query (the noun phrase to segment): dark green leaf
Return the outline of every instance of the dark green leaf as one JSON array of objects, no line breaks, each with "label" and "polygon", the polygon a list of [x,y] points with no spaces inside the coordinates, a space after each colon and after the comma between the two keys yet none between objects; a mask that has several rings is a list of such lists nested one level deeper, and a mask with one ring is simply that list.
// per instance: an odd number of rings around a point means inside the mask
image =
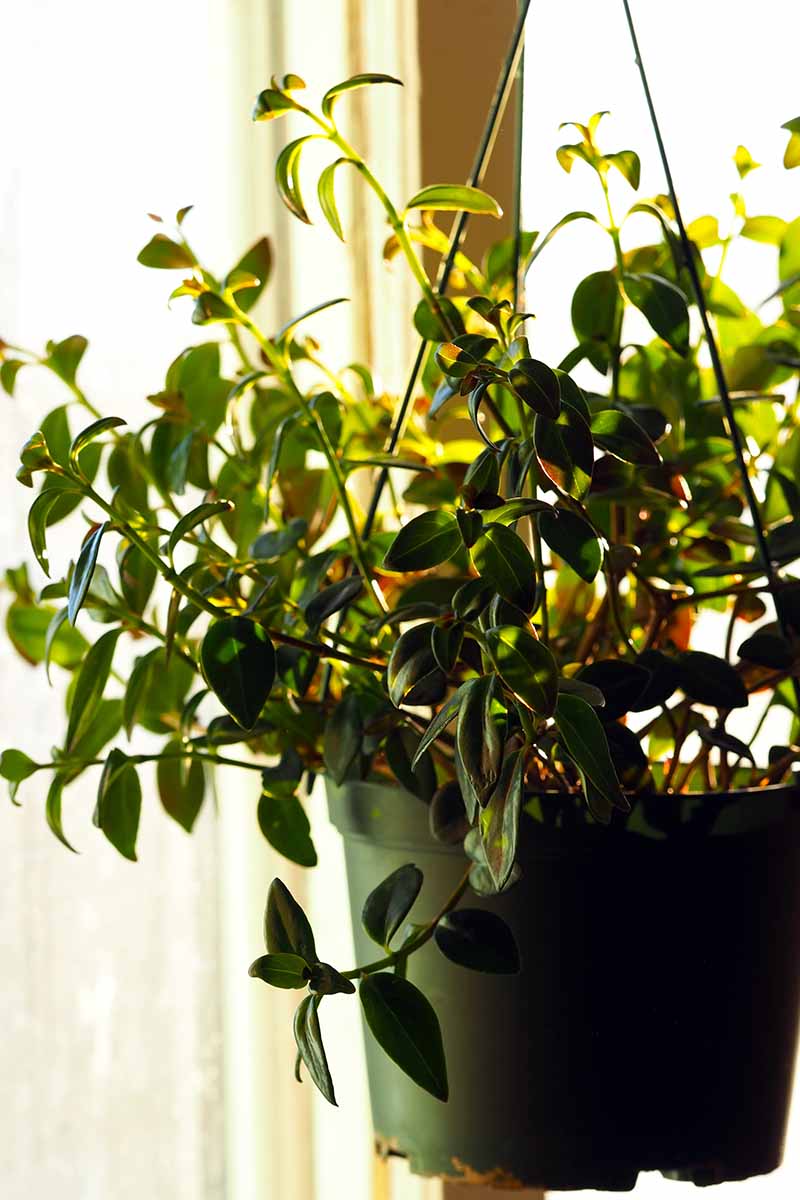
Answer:
[{"label": "dark green leaf", "polygon": [[447,1072],[439,1023],[433,1008],[421,992],[407,980],[385,971],[363,977],[360,986],[360,997],[367,1023],[374,1037],[390,1058],[418,1085],[443,1102],[448,1098]]},{"label": "dark green leaf", "polygon": [[320,999],[312,995],[302,1001],[295,1014],[293,1029],[298,1052],[314,1083],[329,1103],[336,1106],[335,1092],[323,1044],[317,1009]]},{"label": "dark green leaf", "polygon": [[536,587],[534,564],[526,545],[513,530],[501,524],[489,523],[469,552],[476,569],[483,580],[491,585],[499,595],[526,612],[532,610]]},{"label": "dark green leaf", "polygon": [[603,720],[615,720],[623,716],[639,703],[650,681],[650,673],[644,666],[613,659],[592,662],[581,669],[578,679],[599,689],[605,700],[602,716]]},{"label": "dark green leaf", "polygon": [[558,417],[561,405],[561,395],[558,375],[542,362],[531,358],[520,358],[512,368],[509,374],[509,380],[516,393],[528,407],[535,412],[554,419]]},{"label": "dark green leaf", "polygon": [[412,768],[417,765],[422,755],[457,716],[459,707],[470,684],[462,684],[433,718],[421,738],[412,762]]},{"label": "dark green leaf", "polygon": [[49,577],[49,563],[46,542],[46,532],[49,516],[54,504],[68,494],[81,495],[73,489],[47,488],[39,493],[34,500],[28,513],[28,530],[32,548],[35,556],[44,573]]},{"label": "dark green leaf", "polygon": [[380,946],[387,947],[409,913],[420,891],[423,881],[423,874],[414,864],[407,864],[396,869],[373,890],[365,901],[362,911],[362,923],[369,937]]},{"label": "dark green leaf", "polygon": [[689,349],[689,314],[685,296],[677,286],[665,278],[649,273],[625,274],[624,279],[625,291],[632,303],[644,314],[654,331],[661,337],[680,355],[685,356]]},{"label": "dark green leaf", "polygon": [[502,210],[495,199],[480,189],[464,185],[441,184],[425,187],[414,195],[407,203],[406,210],[419,209],[431,211],[451,211],[490,215],[496,218],[502,217]]},{"label": "dark green leaf", "polygon": [[613,339],[620,308],[620,299],[617,279],[614,273],[609,271],[602,271],[591,274],[580,283],[574,293],[571,312],[573,327],[580,343],[602,342],[607,343]]},{"label": "dark green leaf", "polygon": [[558,696],[558,673],[555,661],[549,649],[526,629],[511,624],[490,629],[487,634],[487,644],[494,666],[505,683],[523,703],[541,716],[551,716],[555,710]]},{"label": "dark green leaf", "polygon": [[592,707],[579,697],[560,693],[555,712],[555,720],[561,740],[569,756],[575,764],[585,782],[592,786],[608,804],[627,812],[629,806],[623,795],[610,755],[606,734]]},{"label": "dark green leaf", "polygon": [[759,631],[744,641],[739,647],[739,657],[762,666],[778,670],[788,669],[795,660],[791,645],[788,640],[778,633],[772,633],[765,631]]},{"label": "dark green leaf", "polygon": [[258,284],[236,289],[236,303],[242,311],[249,312],[257,302],[271,276],[272,264],[272,253],[270,240],[265,237],[256,242],[239,261],[232,270],[228,278],[238,272],[246,273],[259,280]]},{"label": "dark green leaf", "polygon": [[259,979],[271,986],[286,989],[300,989],[307,986],[310,976],[310,970],[305,960],[297,955],[289,953],[266,954],[256,959],[251,965],[248,972],[250,977]]},{"label": "dark green leaf", "polygon": [[357,693],[349,689],[344,694],[326,722],[324,737],[323,754],[326,770],[337,785],[343,783],[351,767],[360,753],[363,739],[363,728]]},{"label": "dark green leaf", "polygon": [[356,989],[353,983],[329,964],[318,962],[312,966],[308,986],[311,992],[319,995],[348,994],[354,994]]},{"label": "dark green leaf", "polygon": [[[458,309],[450,299],[442,296],[436,298],[435,308],[427,298],[420,300],[414,312],[414,325],[420,336],[431,342],[447,341],[450,337],[464,335],[464,325],[462,317]],[[435,415],[435,410],[432,405],[429,416]]]},{"label": "dark green leaf", "polygon": [[600,568],[602,560],[602,551],[598,539],[591,526],[580,517],[564,509],[551,509],[539,513],[537,520],[541,537],[554,553],[563,559],[585,582],[592,582]]},{"label": "dark green leaf", "polygon": [[235,721],[245,729],[253,729],[269,695],[275,676],[275,652],[263,628],[254,622],[242,617],[229,617],[216,621],[210,625],[201,645],[201,664],[206,681]]},{"label": "dark green leaf", "polygon": [[701,651],[688,651],[678,655],[679,681],[678,685],[690,699],[723,710],[748,706],[748,697],[742,678],[730,664],[720,657]]},{"label": "dark green leaf", "polygon": [[591,422],[591,433],[595,443],[609,453],[625,462],[641,466],[655,466],[661,462],[660,454],[647,434],[638,422],[626,414],[617,409],[608,409],[593,414]]},{"label": "dark green leaf", "polygon": [[505,756],[498,783],[485,810],[481,813],[479,825],[486,865],[490,872],[497,892],[501,892],[509,883],[516,862],[519,822],[524,790],[524,756],[520,750],[515,750]]},{"label": "dark green leaf", "polygon": [[270,886],[264,920],[264,933],[266,948],[271,953],[291,953],[299,955],[308,963],[316,962],[318,958],[312,929],[303,910],[285,886],[279,879],[275,879]]},{"label": "dark green leaf", "polygon": [[712,728],[704,724],[696,726],[696,731],[701,740],[726,752],[734,754],[742,758],[747,758],[755,765],[752,753],[747,744],[723,729]]},{"label": "dark green leaf", "polygon": [[129,677],[123,702],[123,724],[129,739],[145,702],[146,696],[160,651],[156,649],[136,659]]},{"label": "dark green leaf", "polygon": [[109,525],[108,521],[101,524],[91,533],[82,546],[70,583],[67,608],[69,621],[74,625],[78,614],[85,600],[94,572],[101,541]]},{"label": "dark green leaf", "polygon": [[259,826],[263,835],[276,850],[291,861],[305,867],[313,867],[318,863],[317,855],[310,834],[310,824],[299,798],[292,792],[276,786],[271,787],[265,780],[265,787],[259,800],[257,813]]},{"label": "dark green leaf", "polygon": [[492,711],[494,701],[499,698],[495,677],[488,675],[472,681],[464,693],[459,707],[456,734],[456,747],[457,761],[463,775],[462,790],[466,787],[465,802],[469,813],[473,812],[476,804],[481,807],[486,804],[498,778],[502,756],[502,744],[497,724]]},{"label": "dark green leaf", "polygon": [[118,628],[106,632],[90,648],[77,675],[71,701],[65,745],[67,752],[71,752],[91,725],[101,701],[104,689],[110,674],[116,644],[122,630]]},{"label": "dark green leaf", "polygon": [[363,592],[363,581],[359,575],[354,575],[325,588],[315,596],[305,605],[304,613],[309,629],[316,632],[324,621],[336,613],[349,607],[354,600]]},{"label": "dark green leaf", "polygon": [[437,946],[446,957],[458,965],[477,971],[501,974],[516,974],[520,968],[519,952],[512,932],[503,919],[493,912],[479,909],[459,909],[445,915],[437,924],[434,936]]},{"label": "dark green leaf", "polygon": [[107,417],[99,419],[76,435],[69,449],[69,463],[74,471],[80,471],[79,457],[82,450],[97,438],[109,430],[127,424],[121,417]]},{"label": "dark green leaf", "polygon": [[455,514],[445,510],[434,510],[422,514],[409,521],[396,535],[384,558],[384,567],[389,570],[401,572],[428,569],[452,558],[462,545],[461,534]]},{"label": "dark green leaf", "polygon": [[594,449],[590,427],[579,411],[564,402],[557,422],[539,415],[535,418],[533,439],[537,458],[543,472],[560,490],[576,499],[582,499],[586,494],[591,483],[594,463]]},{"label": "dark green leaf", "polygon": [[491,349],[498,344],[495,339],[475,334],[465,334],[452,341],[441,344],[435,353],[436,362],[445,375],[458,379],[466,377],[486,356]]},{"label": "dark green leaf", "polygon": [[137,861],[136,848],[142,801],[141,787],[135,766],[120,749],[111,750],[106,760],[99,785],[94,821],[114,847],[125,857],[131,861]]}]

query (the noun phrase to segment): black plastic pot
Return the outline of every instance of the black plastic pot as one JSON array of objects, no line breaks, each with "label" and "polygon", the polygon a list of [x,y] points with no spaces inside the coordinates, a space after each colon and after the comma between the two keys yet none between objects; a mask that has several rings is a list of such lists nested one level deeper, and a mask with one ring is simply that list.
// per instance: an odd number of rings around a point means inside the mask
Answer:
[{"label": "black plastic pot", "polygon": [[[379,1148],[408,1156],[413,1171],[497,1185],[629,1190],[642,1170],[658,1170],[674,1178],[708,1185],[772,1171],[781,1161],[797,1036],[800,969],[800,789],[780,787],[719,797],[652,797],[621,827],[550,827],[525,815],[521,838],[522,880],[503,896],[484,901],[469,894],[468,904],[496,909],[513,928],[524,963],[519,977],[481,975],[450,964],[431,943],[410,960],[409,976],[432,1001],[441,1021],[450,1081],[450,1101],[440,1104],[407,1079],[365,1033],[373,1119]],[[364,899],[377,882],[403,862],[416,862],[426,879],[411,919],[430,920],[465,870],[462,850],[438,844],[429,836],[426,805],[398,788],[360,782],[329,788],[329,812],[344,838],[356,947],[361,962],[375,955],[358,919]]]}]

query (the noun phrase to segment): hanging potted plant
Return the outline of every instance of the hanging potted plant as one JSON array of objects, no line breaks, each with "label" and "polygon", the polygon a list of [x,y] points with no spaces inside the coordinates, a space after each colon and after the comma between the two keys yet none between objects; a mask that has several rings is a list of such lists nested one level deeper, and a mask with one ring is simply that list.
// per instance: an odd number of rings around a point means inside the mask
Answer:
[{"label": "hanging potted plant", "polygon": [[[21,784],[49,776],[44,805],[49,828],[69,847],[76,834],[61,807],[66,788],[89,768],[100,768],[94,823],[124,856],[135,860],[143,765],[153,762],[163,808],[190,831],[202,804],[207,766],[223,762],[255,773],[260,832],[290,861],[312,867],[317,858],[302,801],[315,774],[326,776],[331,815],[344,837],[356,928],[357,964],[327,963],[306,915],[279,879],[270,888],[257,979],[301,993],[294,1023],[299,1069],[335,1104],[319,1013],[331,996],[358,992],[365,1019],[375,1130],[383,1149],[408,1154],[415,1170],[508,1186],[630,1188],[643,1168],[706,1184],[772,1170],[780,1160],[797,1026],[800,845],[793,768],[800,583],[780,570],[798,556],[797,406],[785,393],[797,375],[800,221],[748,215],[738,195],[729,232],[708,216],[685,229],[673,196],[632,204],[652,219],[653,241],[624,250],[616,214],[570,213],[543,237],[519,230],[474,264],[462,250],[463,214],[450,240],[436,224],[438,213],[498,215],[497,203],[477,186],[490,137],[469,186],[429,185],[399,209],[342,131],[338,110],[348,90],[397,80],[365,74],[327,91],[318,110],[306,105],[298,76],[275,80],[256,102],[256,118],[304,117],[311,132],[289,143],[276,161],[277,188],[293,214],[307,221],[299,170],[307,137],[326,140],[334,153],[318,179],[319,206],[335,235],[344,236],[334,191],[340,169],[352,166],[381,201],[390,225],[386,256],[404,258],[421,288],[413,320],[424,342],[400,413],[364,367],[331,370],[304,325],[325,303],[268,336],[251,315],[271,272],[270,244],[262,239],[222,278],[201,264],[185,237],[185,209],[140,252],[143,265],[182,273],[171,295],[191,300],[194,322],[219,335],[177,356],[141,430],[97,411],[78,382],[85,340],[75,335],[36,354],[3,343],[2,385],[12,394],[18,374],[38,366],[59,375],[71,394],[22,448],[19,480],[37,489],[28,520],[33,553],[46,574],[52,526],[77,510],[90,522],[72,564],[37,593],[24,566],[9,571],[8,637],[27,660],[71,671],[66,734],[48,763],[7,748],[0,767],[16,803]],[[534,356],[516,284],[556,233],[576,219],[593,220],[609,237],[609,262],[577,285],[571,309],[577,347],[556,369]],[[703,252],[737,235],[779,245],[778,316],[767,325],[704,263]],[[638,186],[637,154],[600,149],[596,115],[558,153],[562,165],[589,164],[607,203],[609,171]],[[759,704],[791,715],[792,734],[757,765],[751,740],[729,730],[729,718]],[[440,437],[442,411],[467,414],[474,434],[449,446]],[[718,650],[694,636],[706,610],[729,621]],[[584,360],[596,370],[597,391],[580,388],[570,373]],[[421,246],[444,258],[437,287],[422,268]],[[491,121],[498,120],[517,58],[511,54]],[[163,737],[157,751],[136,750],[137,730]],[[632,312],[648,324],[645,338],[628,334]],[[703,335],[693,336],[689,296],[702,317]],[[764,503],[754,500],[770,464]],[[754,166],[740,147],[740,175]]]}]

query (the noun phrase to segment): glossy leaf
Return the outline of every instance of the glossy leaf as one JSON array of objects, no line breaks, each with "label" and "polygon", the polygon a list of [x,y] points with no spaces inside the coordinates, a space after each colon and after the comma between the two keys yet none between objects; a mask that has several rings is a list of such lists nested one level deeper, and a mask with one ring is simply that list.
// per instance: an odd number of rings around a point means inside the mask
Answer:
[{"label": "glossy leaf", "polygon": [[46,797],[45,810],[46,821],[51,831],[66,848],[77,854],[75,848],[67,839],[62,828],[62,797],[66,779],[64,773],[55,773],[53,777]]},{"label": "glossy leaf", "polygon": [[196,264],[196,260],[189,250],[183,244],[178,243],[161,233],[157,233],[153,237],[141,251],[137,257],[138,262],[147,267],[159,269],[192,269]]},{"label": "glossy leaf", "polygon": [[560,693],[555,712],[555,720],[560,739],[570,757],[587,783],[592,786],[609,805],[627,811],[629,806],[623,795],[610,755],[607,738],[602,725],[593,708],[578,696]]},{"label": "glossy leaf", "polygon": [[530,358],[520,358],[512,368],[509,374],[509,380],[516,393],[532,411],[554,419],[559,416],[561,401],[559,378],[546,364]]},{"label": "glossy leaf", "polygon": [[365,930],[371,939],[380,946],[387,947],[407,917],[422,887],[423,877],[422,871],[413,864],[407,864],[398,868],[388,876],[370,893],[363,906],[361,918]]},{"label": "glossy leaf", "polygon": [[332,230],[341,241],[345,240],[337,205],[334,187],[336,170],[343,164],[350,163],[354,166],[358,165],[355,160],[345,157],[340,157],[324,168],[319,177],[318,186],[318,198],[321,210]]},{"label": "glossy leaf", "polygon": [[424,570],[449,560],[461,548],[462,540],[457,520],[453,513],[441,509],[427,512],[413,518],[399,531],[385,555],[383,564],[386,569],[399,572]]},{"label": "glossy leaf", "polygon": [[361,750],[363,735],[363,728],[357,692],[350,690],[345,693],[332,712],[326,724],[323,745],[323,754],[326,771],[337,785],[342,785]]},{"label": "glossy leaf", "polygon": [[525,544],[513,530],[501,524],[491,523],[486,525],[482,533],[470,550],[471,557],[476,569],[483,580],[491,585],[500,596],[528,613],[533,607],[536,583],[533,559]]},{"label": "glossy leaf", "polygon": [[127,424],[121,417],[105,417],[97,420],[80,432],[73,440],[69,450],[69,463],[74,471],[80,471],[79,457],[82,450],[102,434],[112,429]]},{"label": "glossy leaf", "polygon": [[538,462],[543,472],[556,486],[559,490],[576,499],[582,499],[586,494],[591,483],[594,464],[592,433],[586,421],[578,411],[565,403],[556,422],[541,416],[535,418],[533,440]]},{"label": "glossy leaf", "polygon": [[634,190],[638,190],[640,179],[640,159],[634,150],[625,150],[605,155],[605,162],[618,170]]},{"label": "glossy leaf", "polygon": [[245,273],[258,280],[256,285],[236,288],[236,304],[245,313],[249,312],[257,302],[269,281],[272,270],[272,252],[270,240],[265,237],[258,240],[237,263],[225,280],[226,288],[230,278],[238,273]]},{"label": "glossy leaf", "polygon": [[541,716],[550,716],[555,710],[558,692],[558,673],[555,661],[549,649],[528,630],[511,624],[490,629],[486,635],[487,645],[493,664],[503,681],[525,705]]},{"label": "glossy leaf", "polygon": [[495,889],[499,893],[507,886],[515,870],[520,818],[524,788],[524,757],[522,751],[515,750],[506,754],[498,782],[487,806],[480,815],[479,824],[486,865],[492,877]]},{"label": "glossy leaf", "polygon": [[325,588],[310,600],[303,610],[309,629],[316,631],[331,616],[349,607],[361,593],[364,587],[363,581],[359,575],[354,575]]},{"label": "glossy leaf", "polygon": [[207,682],[223,705],[237,723],[245,729],[253,729],[271,690],[275,675],[275,652],[263,628],[255,622],[243,617],[230,617],[218,620],[211,624],[202,643],[200,656],[203,672]]},{"label": "glossy leaf", "polygon": [[459,707],[470,684],[462,684],[439,710],[434,716],[421,738],[415,754],[412,760],[412,768],[416,767],[422,756],[426,751],[457,717]]},{"label": "glossy leaf", "polygon": [[101,541],[109,525],[107,520],[101,524],[91,533],[82,546],[72,577],[69,588],[67,609],[70,622],[74,625],[78,614],[83,605],[93,577]]},{"label": "glossy leaf", "polygon": [[304,911],[280,879],[274,879],[269,890],[264,922],[265,945],[269,953],[290,953],[297,954],[310,964],[318,960],[313,933]]},{"label": "glossy leaf", "polygon": [[619,459],[637,466],[654,466],[659,464],[661,460],[660,454],[642,427],[631,417],[622,411],[614,409],[607,409],[593,414],[591,424],[591,434],[596,444]]},{"label": "glossy leaf", "polygon": [[296,1012],[293,1025],[293,1030],[298,1052],[309,1073],[312,1080],[327,1101],[336,1107],[334,1087],[323,1044],[318,1014],[319,997],[311,995],[302,1001]]},{"label": "glossy leaf", "polygon": [[434,1010],[423,994],[410,982],[386,971],[362,977],[359,993],[367,1024],[376,1040],[389,1057],[418,1085],[438,1099],[446,1101],[448,1097],[447,1073],[440,1027]]},{"label": "glossy leaf", "polygon": [[496,974],[514,974],[519,972],[520,966],[519,952],[513,934],[504,920],[493,912],[481,909],[458,909],[445,915],[437,924],[434,936],[437,946],[448,959],[458,965],[477,971]]},{"label": "glossy leaf", "polygon": [[495,339],[475,334],[465,334],[439,346],[435,355],[437,364],[446,375],[452,378],[461,379],[472,373],[497,343]]},{"label": "glossy leaf", "polygon": [[688,651],[678,655],[679,686],[691,700],[724,710],[748,706],[748,697],[742,678],[730,664],[720,657],[701,651]]},{"label": "glossy leaf", "polygon": [[28,529],[31,545],[37,561],[46,575],[50,576],[46,537],[48,518],[55,503],[63,498],[67,494],[81,494],[77,492],[58,488],[49,488],[40,492],[33,501],[28,516]]},{"label": "glossy leaf", "polygon": [[579,681],[586,683],[598,689],[604,697],[605,702],[602,712],[602,719],[608,721],[618,719],[630,711],[640,702],[651,677],[650,673],[644,666],[615,659],[595,661],[582,668],[577,677]]},{"label": "glossy leaf", "polygon": [[585,581],[591,583],[599,571],[602,561],[602,550],[596,534],[590,525],[580,517],[570,511],[558,508],[540,512],[537,518],[538,527],[542,538],[552,551],[560,557]]},{"label": "glossy leaf", "polygon": [[310,224],[311,220],[305,208],[300,187],[299,172],[300,157],[303,148],[310,140],[316,140],[319,135],[310,134],[297,139],[287,144],[277,157],[275,169],[276,184],[282,201],[293,215],[305,223]]},{"label": "glossy leaf", "polygon": [[470,812],[474,811],[475,805],[482,807],[486,804],[498,778],[502,757],[502,741],[493,710],[494,703],[499,698],[497,685],[493,676],[487,675],[474,680],[464,694],[459,707],[456,731],[456,749],[457,759],[467,791],[465,802]]}]

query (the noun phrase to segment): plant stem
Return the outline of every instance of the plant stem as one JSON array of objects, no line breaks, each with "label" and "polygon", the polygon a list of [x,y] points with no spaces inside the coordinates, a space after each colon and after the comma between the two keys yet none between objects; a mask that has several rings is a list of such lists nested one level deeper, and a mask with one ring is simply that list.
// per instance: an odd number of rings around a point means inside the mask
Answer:
[{"label": "plant stem", "polygon": [[363,966],[357,967],[342,973],[346,979],[355,979],[391,967],[404,960],[419,949],[431,939],[440,920],[458,904],[468,885],[471,867],[468,867],[460,882],[431,921],[403,947],[381,958]]}]

